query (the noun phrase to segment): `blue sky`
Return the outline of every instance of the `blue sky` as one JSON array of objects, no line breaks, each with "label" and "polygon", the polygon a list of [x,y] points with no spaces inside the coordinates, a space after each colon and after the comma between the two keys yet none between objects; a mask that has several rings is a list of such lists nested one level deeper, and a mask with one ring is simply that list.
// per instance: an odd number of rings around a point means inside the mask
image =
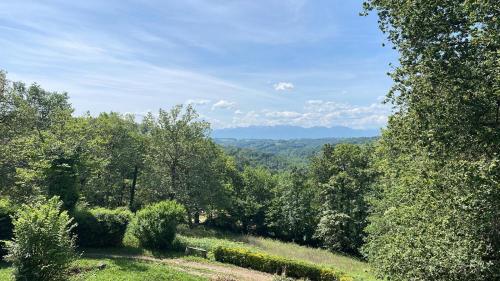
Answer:
[{"label": "blue sky", "polygon": [[115,111],[139,115],[181,103],[193,103],[203,118],[211,122],[214,128],[233,127],[254,125],[345,126],[356,128],[377,128],[385,125],[391,107],[380,103],[392,83],[386,74],[390,69],[389,62],[396,62],[396,54],[390,47],[381,47],[385,40],[378,28],[376,16],[360,17],[362,1],[320,0],[190,0],[174,1],[126,0],[46,1],[0,0],[0,68],[6,70],[11,80],[36,81],[48,90],[67,91],[78,115],[88,111],[94,114],[104,111]]}]

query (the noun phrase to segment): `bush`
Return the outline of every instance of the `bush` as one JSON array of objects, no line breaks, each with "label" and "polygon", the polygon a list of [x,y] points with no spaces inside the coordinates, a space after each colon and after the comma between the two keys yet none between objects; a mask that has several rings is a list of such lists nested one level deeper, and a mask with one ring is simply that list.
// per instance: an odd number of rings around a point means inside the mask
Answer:
[{"label": "bush", "polygon": [[23,205],[18,212],[13,221],[14,229],[14,240],[7,242],[8,253],[7,260],[12,262],[14,269],[14,276],[16,280],[47,281],[52,281],[67,280],[68,274],[68,268],[70,264],[76,257],[74,252],[75,238],[71,235],[71,231],[74,225],[66,211],[61,211],[62,204],[56,196],[48,201],[36,203],[31,206]]},{"label": "bush", "polygon": [[5,199],[0,199],[0,261],[7,252],[5,248],[5,244],[4,240],[8,240],[12,239],[13,233],[13,226],[11,217],[14,213],[14,209],[9,200]]},{"label": "bush", "polygon": [[84,247],[112,247],[121,246],[127,227],[133,216],[131,212],[124,208],[120,208],[113,210],[102,208],[97,208],[93,209],[82,209],[74,211],[74,217],[77,223],[76,232],[78,236],[78,245]]},{"label": "bush", "polygon": [[239,266],[269,273],[276,274],[281,274],[285,272],[287,276],[297,278],[307,278],[313,281],[352,281],[353,279],[341,272],[328,268],[324,268],[308,263],[283,258],[262,253],[253,252],[247,249],[218,247],[214,251],[214,256],[216,260],[220,262],[233,264]]},{"label": "bush", "polygon": [[150,249],[171,249],[175,237],[177,224],[184,220],[186,212],[185,208],[181,205],[173,201],[164,201],[162,202],[150,205],[141,210],[137,213],[132,225],[132,232],[138,239],[141,246]]}]

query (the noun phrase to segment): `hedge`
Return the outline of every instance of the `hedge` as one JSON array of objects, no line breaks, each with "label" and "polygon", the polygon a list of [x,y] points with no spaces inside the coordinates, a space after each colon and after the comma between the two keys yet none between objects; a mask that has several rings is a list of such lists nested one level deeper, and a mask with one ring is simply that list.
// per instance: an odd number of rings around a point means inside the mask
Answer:
[{"label": "hedge", "polygon": [[96,208],[94,209],[78,209],[74,211],[73,215],[77,224],[76,231],[78,238],[78,245],[82,247],[114,247],[122,245],[122,241],[129,223],[133,216],[131,212],[123,208],[114,209]]},{"label": "hedge", "polygon": [[14,209],[10,202],[6,199],[0,199],[0,261],[7,252],[4,248],[4,242],[1,240],[11,240],[13,236],[13,226],[11,216],[14,215]]},{"label": "hedge", "polygon": [[283,258],[278,256],[274,256],[262,253],[253,252],[249,250],[240,248],[235,248],[217,247],[214,251],[214,256],[216,260],[220,262],[233,264],[239,266],[273,274],[280,274],[285,272],[287,276],[297,278],[307,278],[313,281],[354,281],[352,277],[348,276],[341,272],[328,268],[323,268],[309,263]]}]

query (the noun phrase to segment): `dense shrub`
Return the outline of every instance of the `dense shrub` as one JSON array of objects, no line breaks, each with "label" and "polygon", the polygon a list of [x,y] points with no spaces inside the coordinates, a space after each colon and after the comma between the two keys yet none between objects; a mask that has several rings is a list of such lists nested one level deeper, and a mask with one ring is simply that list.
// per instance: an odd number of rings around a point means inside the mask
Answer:
[{"label": "dense shrub", "polygon": [[307,278],[313,281],[352,281],[353,279],[341,272],[307,263],[283,258],[262,253],[253,252],[247,249],[218,247],[214,251],[214,256],[216,260],[220,262],[233,264],[239,266],[265,272],[280,274],[285,272],[287,276],[297,278]]},{"label": "dense shrub", "polygon": [[84,247],[113,247],[121,245],[128,225],[133,216],[131,212],[126,209],[121,208],[112,210],[103,208],[97,208],[93,209],[79,209],[74,212],[74,217],[77,223],[76,232],[78,236],[78,245]]},{"label": "dense shrub", "polygon": [[5,246],[4,240],[11,240],[13,233],[13,226],[11,217],[14,213],[14,209],[10,202],[6,199],[0,199],[0,260],[7,252]]},{"label": "dense shrub", "polygon": [[500,195],[499,191],[500,171],[500,162],[489,162],[451,161],[445,164],[413,159],[413,164],[406,163],[404,171],[398,171],[398,177],[392,170],[381,183],[384,189],[382,198],[374,201],[371,223],[367,229],[369,236],[364,250],[373,266],[383,278],[394,280],[424,280],[447,281],[500,280],[500,229],[498,224],[500,215]]},{"label": "dense shrub", "polygon": [[184,220],[186,212],[185,208],[181,205],[173,201],[165,201],[150,205],[141,210],[137,213],[132,225],[132,231],[139,241],[140,245],[146,248],[153,249],[167,249],[172,248],[172,243],[175,237],[177,225]]},{"label": "dense shrub", "polygon": [[71,231],[74,225],[66,211],[61,211],[62,204],[57,197],[55,197],[45,202],[34,203],[30,206],[24,204],[17,213],[13,221],[14,229],[14,240],[7,242],[8,252],[7,259],[13,263],[15,279],[21,281],[52,281],[67,280],[69,263],[76,257],[74,252],[75,238],[71,235]]}]

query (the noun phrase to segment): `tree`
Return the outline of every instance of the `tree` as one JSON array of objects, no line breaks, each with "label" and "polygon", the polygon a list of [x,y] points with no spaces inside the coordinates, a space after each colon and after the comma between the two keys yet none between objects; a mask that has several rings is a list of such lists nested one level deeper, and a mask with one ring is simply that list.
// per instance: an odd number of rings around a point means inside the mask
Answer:
[{"label": "tree", "polygon": [[500,41],[498,37],[500,8],[498,1],[436,1],[421,3],[416,1],[408,2],[393,0],[372,0],[365,3],[366,11],[376,10],[379,17],[380,27],[399,54],[399,65],[391,74],[394,84],[386,99],[393,103],[398,111],[390,119],[390,128],[401,132],[393,136],[408,144],[407,149],[417,146],[423,147],[435,156],[444,156],[459,155],[465,157],[480,157],[488,155],[494,155],[498,152],[500,135],[500,83],[498,51],[500,47]]},{"label": "tree", "polygon": [[306,171],[296,169],[289,172],[284,172],[277,175],[276,180],[277,184],[273,192],[273,197],[269,209],[266,214],[266,223],[269,228],[270,233],[279,238],[286,240],[304,244],[313,242],[313,236],[317,223],[318,211],[315,202],[315,191],[308,180]]},{"label": "tree", "polygon": [[107,206],[114,207],[128,205],[134,208],[134,200],[138,174],[143,165],[145,137],[140,130],[139,125],[134,121],[134,117],[130,115],[123,116],[114,112],[110,113],[101,113],[96,119],[87,115],[84,135],[85,143],[81,154],[82,168],[80,172],[80,180],[86,200],[93,205]]},{"label": "tree", "polygon": [[377,193],[372,200],[373,211],[370,217],[369,236],[365,251],[379,273],[389,279],[408,280],[496,280],[500,277],[499,208],[500,200],[499,183],[500,105],[500,82],[498,52],[500,45],[499,31],[500,1],[416,1],[372,0],[365,3],[366,11],[376,10],[381,28],[400,55],[399,64],[391,74],[394,84],[386,100],[395,106],[395,113],[391,116],[379,148],[380,161],[378,165],[381,176],[377,184]]},{"label": "tree", "polygon": [[234,201],[230,212],[232,217],[239,221],[244,231],[263,235],[267,234],[267,227],[265,223],[266,214],[272,199],[272,191],[275,187],[276,183],[275,179],[269,171],[262,167],[254,167],[246,166],[241,174],[241,181],[235,185],[232,197]]},{"label": "tree", "polygon": [[225,173],[226,157],[220,148],[208,138],[209,126],[207,122],[197,120],[198,116],[195,110],[189,105],[184,111],[183,106],[176,106],[168,112],[160,110],[158,119],[149,114],[144,121],[144,126],[151,138],[146,157],[146,163],[147,183],[149,192],[147,201],[154,201],[166,199],[179,201],[186,207],[190,222],[198,223],[200,213],[212,209],[223,208],[227,195],[227,177]]},{"label": "tree", "polygon": [[370,156],[371,150],[369,146],[362,147],[354,144],[339,144],[334,147],[328,145],[324,147],[321,155],[314,160],[313,171],[320,191],[321,217],[315,236],[322,242],[323,246],[333,251],[339,251],[357,255],[365,237],[364,229],[367,223],[368,207],[365,197],[369,192],[373,178],[370,168]]},{"label": "tree", "polygon": [[47,184],[47,172],[49,172],[54,160],[61,156],[60,152],[65,150],[57,146],[61,143],[53,141],[59,139],[56,132],[61,132],[66,123],[71,119],[72,109],[66,93],[47,92],[35,84],[28,87],[20,82],[10,82],[5,79],[6,75],[2,74],[2,93],[0,97],[0,155],[0,193],[8,194],[14,200],[20,202],[27,202],[33,197],[48,193]]}]

